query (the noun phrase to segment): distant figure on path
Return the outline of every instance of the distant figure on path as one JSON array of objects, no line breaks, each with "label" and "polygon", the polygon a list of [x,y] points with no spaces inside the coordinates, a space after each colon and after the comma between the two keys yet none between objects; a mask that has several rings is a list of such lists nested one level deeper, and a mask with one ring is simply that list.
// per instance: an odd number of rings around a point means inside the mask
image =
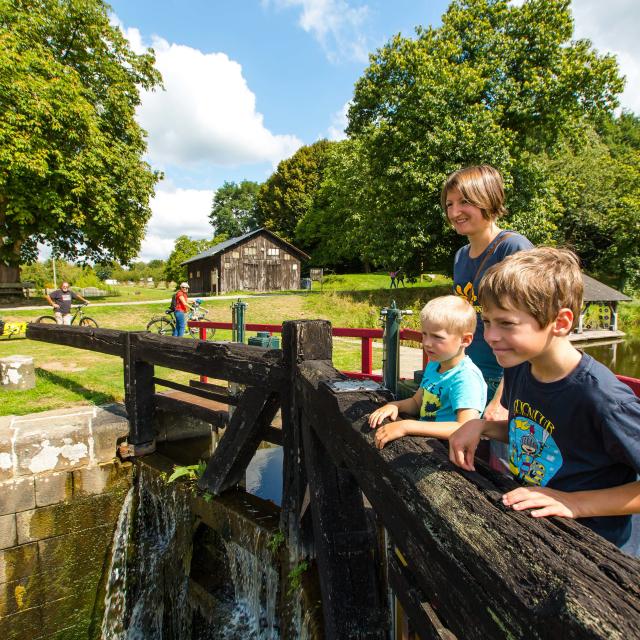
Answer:
[{"label": "distant figure on path", "polygon": [[60,288],[54,291],[50,294],[46,294],[45,297],[54,310],[54,314],[57,324],[71,325],[72,318],[71,311],[72,301],[78,299],[86,304],[90,304],[85,298],[71,290],[68,282],[63,282]]}]

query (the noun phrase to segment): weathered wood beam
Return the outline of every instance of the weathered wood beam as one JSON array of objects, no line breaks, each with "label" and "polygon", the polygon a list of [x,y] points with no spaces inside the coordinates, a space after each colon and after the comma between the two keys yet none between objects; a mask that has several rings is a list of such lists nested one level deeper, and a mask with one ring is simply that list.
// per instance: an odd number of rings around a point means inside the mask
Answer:
[{"label": "weathered wood beam", "polygon": [[69,326],[39,323],[28,323],[25,336],[30,339],[99,352],[122,357],[124,356],[123,336],[128,332],[117,330]]},{"label": "weathered wood beam", "polygon": [[130,427],[128,439],[128,443],[133,446],[132,453],[136,456],[136,448],[146,453],[154,450],[155,431],[154,400],[155,387],[154,382],[154,366],[138,357],[137,344],[140,334],[132,332],[123,332],[124,354],[124,375],[125,403]]},{"label": "weathered wood beam", "polygon": [[228,410],[216,410],[201,406],[181,399],[175,398],[169,395],[155,394],[153,400],[156,411],[164,411],[186,416],[191,416],[202,420],[211,424],[217,429],[226,427],[228,423]]},{"label": "weathered wood beam", "polygon": [[302,410],[297,401],[297,397],[294,391],[298,365],[307,359],[331,362],[332,352],[331,324],[322,320],[313,321],[287,321],[283,323],[282,330],[284,366],[286,371],[286,382],[283,386],[282,393],[283,469],[283,490],[281,506],[281,529],[286,532],[288,544],[293,554],[300,558],[311,553],[311,533],[308,518],[303,520],[307,481],[305,471],[300,419]]},{"label": "weathered wood beam", "polygon": [[366,516],[362,492],[350,473],[333,465],[314,431],[303,417],[302,429],[307,477],[309,482],[313,528],[313,535],[322,595],[322,606],[327,640],[350,639],[387,639],[390,623],[389,614],[375,562],[376,557],[377,537]]},{"label": "weathered wood beam", "polygon": [[143,360],[174,369],[264,388],[277,389],[281,386],[284,375],[282,364],[283,358],[281,350],[266,350],[260,347],[255,347],[242,344],[191,340],[146,333],[141,336],[137,346],[139,357]]},{"label": "weathered wood beam", "polygon": [[403,567],[393,551],[388,560],[387,564],[388,572],[388,581],[390,587],[400,602],[404,611],[421,640],[456,640],[456,636],[446,629],[431,606],[426,602],[422,593],[412,580],[411,576]]},{"label": "weathered wood beam", "polygon": [[249,387],[243,393],[223,436],[209,461],[206,469],[198,484],[200,488],[216,495],[238,483],[243,477],[245,470],[259,446],[265,429],[269,427],[280,405],[279,394],[261,388]]},{"label": "weathered wood beam", "polygon": [[558,519],[533,519],[528,513],[509,510],[502,505],[501,496],[516,483],[476,462],[481,473],[463,473],[449,463],[447,450],[436,440],[423,438],[401,438],[379,451],[375,447],[366,417],[379,405],[380,395],[365,392],[334,394],[324,383],[340,375],[327,362],[304,362],[300,364],[297,390],[318,436],[333,461],[342,461],[354,476],[379,517],[408,562],[407,570],[450,631],[463,638],[525,637],[530,638],[632,638],[640,625],[640,562],[625,555],[590,530],[573,521]]},{"label": "weathered wood beam", "polygon": [[179,391],[195,396],[233,406],[237,405],[238,399],[236,396],[231,396],[225,393],[218,393],[190,385],[186,385],[156,377],[154,379],[155,384]]}]

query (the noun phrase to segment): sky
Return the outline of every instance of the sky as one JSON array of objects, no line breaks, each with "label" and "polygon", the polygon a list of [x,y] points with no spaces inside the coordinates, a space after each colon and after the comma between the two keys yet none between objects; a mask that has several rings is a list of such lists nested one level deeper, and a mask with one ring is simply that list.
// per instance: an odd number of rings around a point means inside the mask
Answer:
[{"label": "sky", "polygon": [[[150,46],[156,51],[156,65],[163,75],[164,90],[143,93],[137,119],[148,134],[148,162],[165,173],[151,202],[152,214],[138,259],[167,259],[179,234],[195,238],[212,237],[213,230],[208,219],[214,192],[226,181],[266,181],[281,160],[290,156],[301,146],[322,138],[337,139],[344,137],[347,109],[356,82],[368,65],[368,55],[398,33],[411,38],[416,25],[438,25],[449,1],[436,0],[111,0],[112,21],[121,27],[136,52]],[[628,85],[621,99],[622,106],[640,114],[640,40],[635,32],[640,20],[639,0],[572,0],[576,37],[588,37],[599,51],[615,53]]]}]

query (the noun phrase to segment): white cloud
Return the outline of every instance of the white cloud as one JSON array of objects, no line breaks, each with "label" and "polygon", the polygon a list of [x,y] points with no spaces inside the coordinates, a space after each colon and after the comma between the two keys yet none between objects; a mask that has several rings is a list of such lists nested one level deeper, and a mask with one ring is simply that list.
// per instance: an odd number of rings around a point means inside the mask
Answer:
[{"label": "white cloud", "polygon": [[345,130],[348,124],[348,120],[347,116],[351,101],[349,101],[344,104],[342,108],[333,114],[330,125],[328,128],[328,140],[337,141],[345,139],[347,137]]},{"label": "white cloud", "polygon": [[573,0],[572,7],[575,23],[575,38],[589,38],[600,53],[609,52],[617,56],[621,73],[626,76],[626,87],[620,99],[622,106],[640,114],[640,40],[637,35],[637,28],[640,23],[640,3],[636,0],[609,0],[605,3],[601,0]]},{"label": "white cloud", "polygon": [[[183,45],[173,44],[155,35],[150,42],[156,53],[156,65],[163,77],[164,91],[141,92],[142,103],[138,110],[139,123],[148,131],[149,160],[156,165],[175,165],[187,168],[206,163],[222,166],[235,166],[269,161],[274,167],[281,159],[291,156],[302,143],[295,135],[277,135],[265,128],[263,115],[256,110],[256,97],[249,88],[242,74],[242,66],[223,53],[208,53]],[[138,29],[131,28],[124,31],[135,51],[144,50],[145,45]]]},{"label": "white cloud", "polygon": [[263,6],[275,5],[278,9],[295,7],[303,9],[299,19],[299,24],[303,30],[313,35],[323,48],[330,62],[338,62],[344,59],[367,62],[369,48],[366,35],[362,31],[369,14],[369,9],[367,5],[352,7],[347,0],[263,0]]},{"label": "white cloud", "polygon": [[208,218],[211,208],[214,190],[202,190],[174,188],[165,186],[165,189],[159,188],[150,203],[152,214],[145,238],[142,243],[139,259],[147,262],[153,259],[166,259],[173,249],[175,239],[182,234],[197,239],[213,236],[213,230]]}]

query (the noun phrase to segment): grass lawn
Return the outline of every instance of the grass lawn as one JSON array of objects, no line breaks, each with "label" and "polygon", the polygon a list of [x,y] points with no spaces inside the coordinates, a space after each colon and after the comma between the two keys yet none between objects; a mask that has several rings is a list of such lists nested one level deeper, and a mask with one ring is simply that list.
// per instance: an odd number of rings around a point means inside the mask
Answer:
[{"label": "grass lawn", "polygon": [[[247,299],[246,322],[279,324],[288,319],[329,319],[334,326],[353,327],[381,327],[379,309],[395,300],[399,308],[412,310],[414,314],[403,318],[403,327],[419,328],[419,310],[428,299],[450,292],[450,281],[441,276],[389,291],[389,277],[385,274],[347,274],[326,277],[321,293],[319,283],[314,282],[312,290],[261,296]],[[111,356],[24,339],[0,340],[0,357],[14,354],[33,355],[36,365],[37,385],[35,390],[20,392],[0,390],[0,415],[18,415],[78,404],[96,404],[124,400],[122,359]],[[147,304],[124,306],[90,306],[86,311],[101,327],[128,330],[144,330],[151,317],[162,315],[167,305],[153,300],[170,296],[170,290],[120,287],[124,294],[112,300],[119,302],[127,300],[150,300]],[[360,343],[358,339],[334,338],[334,364],[341,370],[360,370]],[[210,320],[230,322],[232,300],[208,300],[204,304]],[[621,306],[622,329],[628,331],[638,330],[639,305],[638,301]],[[41,311],[15,311],[3,309],[0,314],[5,321],[30,321],[41,315]],[[192,374],[157,369],[158,376],[186,383]],[[374,369],[381,368],[382,349],[373,348]],[[218,330],[215,339],[230,340],[230,331]]]},{"label": "grass lawn", "polygon": [[[388,290],[389,279],[386,274],[348,274],[326,278],[322,293],[315,281],[312,290],[248,298],[246,322],[279,324],[288,319],[329,319],[334,326],[353,327],[380,327],[379,310],[395,300],[399,308],[413,310],[413,315],[403,318],[403,326],[419,328],[419,310],[428,299],[450,292],[450,281],[441,276],[399,289]],[[78,404],[97,404],[124,400],[122,359],[111,356],[24,339],[0,340],[0,357],[15,354],[33,356],[36,364],[37,387],[33,390],[21,392],[0,390],[0,415],[19,415]],[[128,330],[144,330],[151,317],[163,314],[166,304],[151,300],[146,304],[123,306],[90,306],[86,311],[101,327]],[[360,370],[360,343],[358,339],[334,338],[334,364],[341,370]],[[230,322],[232,300],[208,300],[204,304],[210,320]],[[640,305],[637,301],[621,307],[622,329],[628,331],[637,330]],[[130,293],[129,300],[139,300],[143,296],[169,297],[169,290],[121,287]],[[0,316],[7,321],[30,321],[41,315],[41,311],[14,311],[3,309]],[[156,375],[185,383],[192,375],[158,368]],[[374,370],[381,367],[382,349],[373,348]],[[230,330],[216,332],[216,340],[230,340]],[[126,299],[122,296],[114,299],[120,302]],[[136,297],[135,290],[142,292]]]}]

